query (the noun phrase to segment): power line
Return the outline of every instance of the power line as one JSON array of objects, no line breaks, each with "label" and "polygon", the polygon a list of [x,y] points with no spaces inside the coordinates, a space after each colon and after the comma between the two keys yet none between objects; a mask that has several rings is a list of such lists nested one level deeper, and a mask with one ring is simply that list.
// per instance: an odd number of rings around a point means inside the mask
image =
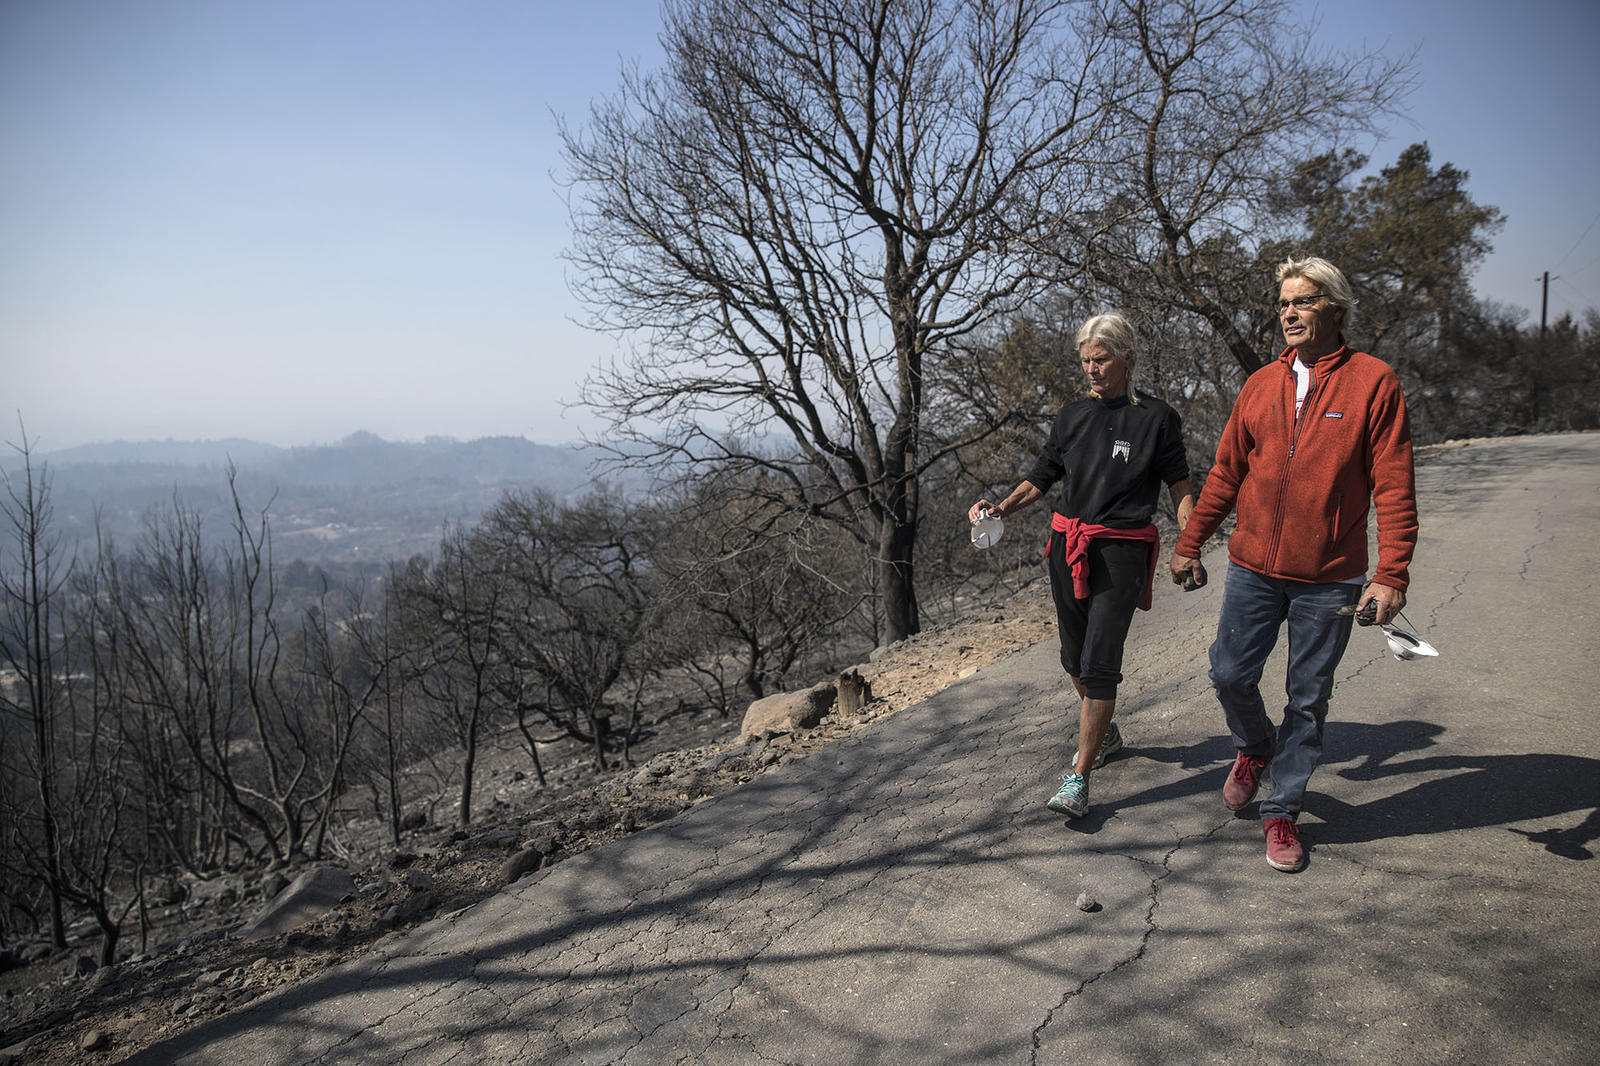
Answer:
[{"label": "power line", "polygon": [[1555,266],[1553,269],[1560,269],[1565,262],[1577,249],[1581,245],[1583,241],[1594,228],[1597,222],[1600,222],[1600,212],[1595,217],[1569,250]]},{"label": "power line", "polygon": [[1563,275],[1563,287],[1568,290],[1575,299],[1575,307],[1582,307],[1586,309],[1594,309],[1600,306],[1591,298],[1579,290]]},{"label": "power line", "polygon": [[1577,269],[1575,273],[1580,275],[1584,274],[1598,264],[1600,264],[1600,256],[1597,256],[1584,266]]}]

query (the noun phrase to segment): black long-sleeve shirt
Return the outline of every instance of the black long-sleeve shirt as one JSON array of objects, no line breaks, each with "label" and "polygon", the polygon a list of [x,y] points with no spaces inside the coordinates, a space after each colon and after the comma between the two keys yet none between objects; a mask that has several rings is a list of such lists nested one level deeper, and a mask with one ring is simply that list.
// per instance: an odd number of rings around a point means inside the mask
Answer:
[{"label": "black long-sleeve shirt", "polygon": [[1163,402],[1140,391],[1138,404],[1131,404],[1126,396],[1105,400],[1090,397],[1067,403],[1059,410],[1047,440],[1026,479],[1047,494],[1059,481],[1062,487],[1054,509],[1067,517],[1115,528],[1136,528],[1148,524],[1155,510],[1161,489],[1190,477],[1178,414]]}]

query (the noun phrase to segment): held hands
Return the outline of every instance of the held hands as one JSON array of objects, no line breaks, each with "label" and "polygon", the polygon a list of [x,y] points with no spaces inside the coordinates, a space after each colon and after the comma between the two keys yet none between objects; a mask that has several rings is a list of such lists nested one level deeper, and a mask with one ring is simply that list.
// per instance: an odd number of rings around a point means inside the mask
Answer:
[{"label": "held hands", "polygon": [[1193,591],[1204,586],[1208,579],[1205,569],[1198,558],[1182,556],[1174,552],[1170,564],[1171,576],[1174,584],[1182,585],[1186,591]]}]

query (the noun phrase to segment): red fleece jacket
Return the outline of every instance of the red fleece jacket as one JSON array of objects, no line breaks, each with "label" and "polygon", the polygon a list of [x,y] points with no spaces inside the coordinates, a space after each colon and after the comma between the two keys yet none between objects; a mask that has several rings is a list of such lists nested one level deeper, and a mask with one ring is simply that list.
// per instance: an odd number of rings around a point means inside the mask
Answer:
[{"label": "red fleece jacket", "polygon": [[1182,557],[1199,557],[1204,542],[1236,506],[1239,519],[1229,544],[1229,557],[1244,567],[1269,576],[1309,582],[1338,582],[1368,571],[1367,517],[1374,504],[1377,512],[1379,560],[1372,580],[1405,591],[1418,532],[1411,436],[1402,390],[1391,367],[1372,356],[1343,347],[1313,363],[1313,380],[1298,421],[1295,416],[1294,348],[1250,376],[1238,397],[1218,447],[1216,462],[1174,551]]}]

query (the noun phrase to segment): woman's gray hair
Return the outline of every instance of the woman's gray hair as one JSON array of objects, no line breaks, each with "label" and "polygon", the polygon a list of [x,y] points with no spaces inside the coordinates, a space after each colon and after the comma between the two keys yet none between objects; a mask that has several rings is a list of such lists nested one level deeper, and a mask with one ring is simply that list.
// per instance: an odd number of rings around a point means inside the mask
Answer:
[{"label": "woman's gray hair", "polygon": [[1340,330],[1348,330],[1352,322],[1356,303],[1352,287],[1341,270],[1330,262],[1322,258],[1313,256],[1299,257],[1292,256],[1278,265],[1276,275],[1279,284],[1290,277],[1302,277],[1309,281],[1325,294],[1331,304],[1344,310]]},{"label": "woman's gray hair", "polygon": [[1096,315],[1087,320],[1077,332],[1074,343],[1075,349],[1080,350],[1087,343],[1094,342],[1103,346],[1109,353],[1125,362],[1128,369],[1128,398],[1131,403],[1138,404],[1138,398],[1133,386],[1133,377],[1136,360],[1136,333],[1131,323],[1120,312],[1108,311]]},{"label": "woman's gray hair", "polygon": [[1083,345],[1092,341],[1101,344],[1114,355],[1132,364],[1135,359],[1136,333],[1130,322],[1120,312],[1108,311],[1093,316],[1080,327],[1075,339],[1075,349],[1081,349]]}]

